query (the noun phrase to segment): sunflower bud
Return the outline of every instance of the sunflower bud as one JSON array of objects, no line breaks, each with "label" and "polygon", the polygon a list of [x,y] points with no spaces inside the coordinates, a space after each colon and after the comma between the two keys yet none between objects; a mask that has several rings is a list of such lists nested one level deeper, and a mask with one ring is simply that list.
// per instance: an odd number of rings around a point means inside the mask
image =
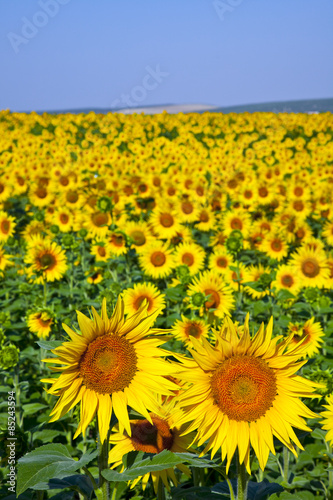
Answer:
[{"label": "sunflower bud", "polygon": [[319,290],[316,288],[308,287],[310,288],[306,288],[303,293],[304,297],[307,303],[312,304],[316,302],[319,299],[320,295]]},{"label": "sunflower bud", "polygon": [[19,350],[16,346],[12,345],[7,345],[9,346],[3,347],[0,351],[0,366],[5,370],[6,370],[15,366],[16,366],[19,360]]},{"label": "sunflower bud", "polygon": [[196,307],[202,307],[206,300],[206,295],[200,292],[197,292],[193,294],[191,298],[192,304]]},{"label": "sunflower bud", "polygon": [[55,235],[59,233],[60,230],[58,226],[57,225],[53,225],[50,227],[50,231],[54,234],[55,234]]},{"label": "sunflower bud", "polygon": [[113,207],[113,204],[111,198],[104,196],[100,198],[99,198],[97,202],[97,206],[100,211],[105,213],[111,211]]}]

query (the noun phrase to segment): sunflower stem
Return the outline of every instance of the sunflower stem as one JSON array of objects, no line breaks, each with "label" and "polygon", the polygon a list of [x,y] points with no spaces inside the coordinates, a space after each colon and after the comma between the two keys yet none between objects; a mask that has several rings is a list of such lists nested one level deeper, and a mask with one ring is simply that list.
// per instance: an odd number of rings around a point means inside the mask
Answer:
[{"label": "sunflower stem", "polygon": [[162,480],[163,479],[159,478],[157,494],[157,500],[166,500],[165,491],[164,485]]},{"label": "sunflower stem", "polygon": [[237,500],[247,500],[248,475],[246,469],[244,460],[242,464],[239,463],[239,459],[237,455]]},{"label": "sunflower stem", "polygon": [[288,482],[289,472],[289,462],[290,456],[288,448],[285,446],[283,446],[283,477],[286,482]]},{"label": "sunflower stem", "polygon": [[45,278],[44,277],[43,284],[43,304],[45,308],[47,304],[47,283]]},{"label": "sunflower stem", "polygon": [[102,474],[102,471],[108,468],[109,443],[109,434],[103,443],[101,443],[100,436],[98,432],[98,441],[99,455],[98,459],[99,475],[99,492],[102,494],[97,497],[103,500],[110,500],[110,486],[109,481],[104,478]]}]

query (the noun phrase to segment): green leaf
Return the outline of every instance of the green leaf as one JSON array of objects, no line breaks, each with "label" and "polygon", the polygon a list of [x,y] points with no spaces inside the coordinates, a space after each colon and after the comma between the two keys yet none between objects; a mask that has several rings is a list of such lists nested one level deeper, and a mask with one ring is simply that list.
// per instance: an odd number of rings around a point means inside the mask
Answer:
[{"label": "green leaf", "polygon": [[162,452],[152,457],[153,458],[148,457],[142,460],[141,455],[139,460],[136,460],[132,466],[121,473],[113,470],[105,469],[101,474],[108,480],[117,482],[133,480],[150,472],[159,471],[174,467],[178,464],[185,463],[197,467],[212,467],[217,465],[210,460],[202,458],[198,458],[197,455],[189,453],[173,453],[168,450],[163,450]]},{"label": "green leaf", "polygon": [[48,406],[40,403],[27,403],[29,404],[24,404],[22,407],[25,415],[30,415],[34,414],[43,409],[48,408]]},{"label": "green leaf", "polygon": [[289,290],[283,289],[279,291],[277,295],[277,299],[280,301],[286,300],[291,298],[295,298],[295,295],[290,292]]},{"label": "green leaf", "polygon": [[40,347],[45,349],[48,350],[52,350],[62,345],[64,343],[61,341],[52,341],[38,340],[40,341],[36,341],[36,342]]},{"label": "green leaf", "polygon": [[97,456],[98,451],[89,452],[82,456],[79,461],[72,459],[66,446],[59,444],[49,444],[38,448],[22,457],[18,462],[17,489],[17,495],[19,495],[28,489],[33,487],[40,482],[46,482],[53,478],[62,479],[87,464]]}]

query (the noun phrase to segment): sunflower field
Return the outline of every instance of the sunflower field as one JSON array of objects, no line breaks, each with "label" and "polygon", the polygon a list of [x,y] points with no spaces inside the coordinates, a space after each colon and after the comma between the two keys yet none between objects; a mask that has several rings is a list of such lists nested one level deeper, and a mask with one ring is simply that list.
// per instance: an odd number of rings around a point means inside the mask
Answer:
[{"label": "sunflower field", "polygon": [[71,500],[172,499],[333,500],[333,114],[222,113],[137,115],[111,114],[24,114],[1,111],[0,116],[0,281],[1,499]]}]

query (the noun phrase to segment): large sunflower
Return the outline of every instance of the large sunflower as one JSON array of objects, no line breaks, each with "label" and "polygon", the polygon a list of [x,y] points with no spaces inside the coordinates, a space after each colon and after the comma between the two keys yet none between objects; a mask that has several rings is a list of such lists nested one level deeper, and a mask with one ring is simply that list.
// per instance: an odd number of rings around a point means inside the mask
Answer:
[{"label": "large sunflower", "polygon": [[137,313],[124,319],[124,305],[122,299],[118,299],[113,315],[109,319],[107,314],[106,299],[103,299],[101,317],[93,307],[93,321],[78,311],[78,321],[81,333],[76,333],[64,323],[63,328],[72,339],[51,351],[58,357],[46,359],[43,361],[63,366],[51,369],[62,372],[59,378],[42,380],[53,383],[48,393],[58,395],[59,399],[50,414],[52,421],[58,420],[79,402],[81,402],[81,419],[74,438],[83,433],[97,412],[100,436],[103,443],[107,435],[112,409],[118,419],[121,433],[125,428],[129,436],[131,431],[127,407],[128,404],[151,422],[147,409],[157,412],[158,410],[153,394],[172,395],[171,390],[178,387],[165,377],[176,373],[175,365],[159,358],[166,352],[157,347],[165,341],[159,335],[166,333],[166,330],[150,329],[160,311],[147,316],[147,303],[142,304]]},{"label": "large sunflower", "polygon": [[[115,445],[109,453],[109,462],[113,464],[112,468],[122,464],[122,457],[131,451],[142,451],[148,453],[157,454],[166,449],[176,453],[187,452],[193,436],[188,435],[182,436],[184,428],[178,425],[175,415],[173,402],[168,402],[159,406],[159,415],[150,413],[151,420],[130,420],[131,436],[124,430],[120,432],[116,430],[110,437],[110,443]],[[139,477],[130,483],[132,489],[142,479],[142,487],[144,491],[151,475],[155,492],[157,493],[159,481],[162,481],[168,490],[170,490],[169,480],[170,478],[176,487],[178,483],[173,468],[169,468],[164,470],[149,473]],[[179,463],[176,467],[188,476],[190,476],[190,471],[188,467]]]},{"label": "large sunflower", "polygon": [[296,375],[297,370],[307,361],[296,362],[303,355],[305,347],[299,344],[289,351],[285,352],[292,336],[278,343],[282,336],[272,339],[272,318],[265,330],[263,324],[251,340],[247,315],[242,333],[229,318],[225,319],[220,331],[216,333],[216,342],[213,346],[203,337],[202,342],[192,339],[194,347],[191,351],[194,360],[192,368],[185,367],[182,378],[188,382],[193,383],[191,387],[178,397],[184,415],[177,421],[179,425],[192,421],[186,432],[198,429],[196,440],[199,446],[209,439],[203,454],[210,450],[213,457],[221,447],[222,460],[227,459],[227,473],[237,446],[239,454],[239,463],[244,463],[250,474],[250,446],[252,446],[259,461],[260,468],[264,470],[270,451],[275,454],[273,440],[274,436],[296,455],[293,443],[301,449],[303,448],[294,432],[292,426],[303,430],[310,431],[302,417],[313,418],[317,416],[297,398],[302,397],[314,397],[313,390],[320,385]]}]

